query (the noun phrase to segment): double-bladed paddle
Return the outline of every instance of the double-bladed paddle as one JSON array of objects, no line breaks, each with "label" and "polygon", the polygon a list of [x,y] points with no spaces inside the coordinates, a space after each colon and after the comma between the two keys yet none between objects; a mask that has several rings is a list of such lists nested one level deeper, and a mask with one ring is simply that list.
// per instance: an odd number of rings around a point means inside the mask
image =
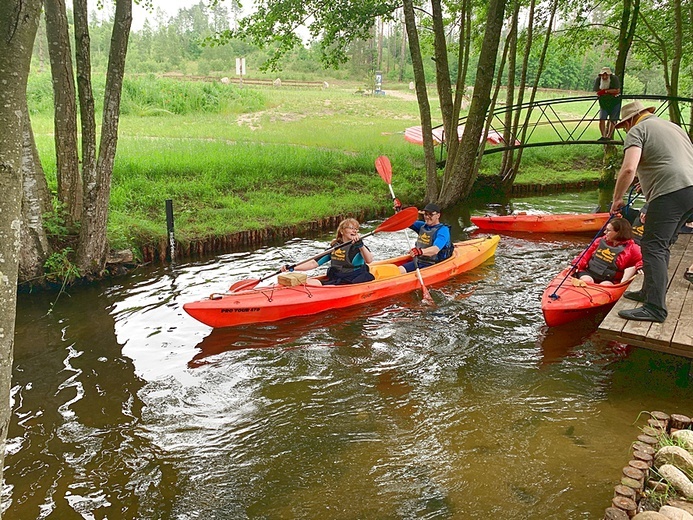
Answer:
[{"label": "double-bladed paddle", "polygon": [[[391,182],[392,178],[392,167],[389,158],[386,156],[379,156],[374,163],[377,171],[380,176],[388,185],[393,201],[395,201],[396,197],[393,190]],[[429,302],[434,302],[423,280],[417,258],[413,258],[416,273],[422,289],[423,299]],[[409,248],[411,249],[411,243],[409,237],[405,234]]]},{"label": "double-bladed paddle", "polygon": [[[415,206],[403,210],[382,222],[377,228],[361,236],[362,239],[380,232],[391,232],[403,230],[411,226],[418,219],[418,210]],[[235,283],[230,287],[229,292],[236,292],[254,287],[261,282],[271,277],[283,273],[281,269],[259,279],[252,279],[242,280]],[[311,261],[319,259],[337,249],[348,245],[351,241],[338,244],[309,258],[287,266],[290,271],[298,265]]]}]

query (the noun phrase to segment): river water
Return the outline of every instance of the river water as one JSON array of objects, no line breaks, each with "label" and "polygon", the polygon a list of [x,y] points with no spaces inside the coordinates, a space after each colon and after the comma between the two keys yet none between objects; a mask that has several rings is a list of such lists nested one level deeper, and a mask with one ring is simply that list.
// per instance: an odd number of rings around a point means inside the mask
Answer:
[{"label": "river water", "polygon": [[[633,424],[642,410],[690,413],[691,391],[687,360],[602,340],[589,322],[551,330],[543,325],[539,296],[552,277],[590,242],[591,237],[503,236],[494,260],[431,291],[436,305],[423,305],[420,292],[364,307],[264,325],[213,331],[184,314],[182,304],[222,290],[247,275],[259,276],[320,251],[330,236],[290,240],[284,245],[168,267],[142,269],[113,283],[71,289],[56,300],[56,294],[20,295],[17,321],[11,419],[5,464],[4,519],[100,519],[461,519],[601,518],[639,431]],[[471,211],[542,210],[561,212],[591,212],[597,200],[596,192],[517,200],[503,207],[488,205]],[[400,254],[407,246],[401,232],[366,239],[377,258]],[[465,238],[469,207],[445,214],[457,240]],[[363,232],[379,223],[364,223]]]}]

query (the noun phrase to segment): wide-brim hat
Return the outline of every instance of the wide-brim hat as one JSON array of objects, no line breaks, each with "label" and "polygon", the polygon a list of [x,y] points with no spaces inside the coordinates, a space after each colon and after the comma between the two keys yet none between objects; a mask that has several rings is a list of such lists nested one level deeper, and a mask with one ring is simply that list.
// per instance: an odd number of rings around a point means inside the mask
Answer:
[{"label": "wide-brim hat", "polygon": [[611,75],[612,73],[611,69],[608,67],[603,67],[601,70],[600,75],[605,74],[605,73]]},{"label": "wide-brim hat", "polygon": [[615,128],[621,128],[629,120],[640,113],[646,111],[652,113],[655,111],[655,107],[646,107],[639,101],[635,101],[630,103],[623,106],[621,110],[621,117],[620,121],[616,124]]}]

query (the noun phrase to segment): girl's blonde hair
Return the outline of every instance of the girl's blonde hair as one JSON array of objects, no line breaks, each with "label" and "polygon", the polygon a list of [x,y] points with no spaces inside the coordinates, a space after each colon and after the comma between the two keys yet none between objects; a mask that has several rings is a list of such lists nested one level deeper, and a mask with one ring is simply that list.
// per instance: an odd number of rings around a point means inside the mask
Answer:
[{"label": "girl's blonde hair", "polygon": [[346,227],[353,227],[357,228],[361,226],[356,219],[352,218],[346,218],[340,222],[336,232],[335,238],[332,240],[331,245],[333,246],[337,244],[345,242],[344,235],[344,231]]}]

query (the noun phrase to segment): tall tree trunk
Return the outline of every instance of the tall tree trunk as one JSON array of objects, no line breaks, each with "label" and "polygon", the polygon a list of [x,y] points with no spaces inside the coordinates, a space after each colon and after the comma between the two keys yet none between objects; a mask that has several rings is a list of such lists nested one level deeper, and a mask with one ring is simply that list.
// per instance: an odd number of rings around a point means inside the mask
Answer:
[{"label": "tall tree trunk", "polygon": [[[487,136],[494,117],[493,113],[496,105],[502,84],[502,78],[509,50],[512,43],[512,36],[509,35],[504,44],[503,51],[501,55],[501,61],[497,68],[496,77],[496,85],[487,113],[486,121],[482,135],[483,139],[481,140],[478,153],[475,159],[474,171],[478,171],[480,167],[483,158],[483,154],[486,144],[486,136]],[[511,28],[510,34],[513,34]]]},{"label": "tall tree trunk", "polygon": [[404,73],[406,65],[406,56],[407,40],[407,36],[406,23],[404,19],[404,12],[402,12],[402,39],[400,53],[400,61],[399,80],[401,83],[404,79]]},{"label": "tall tree trunk", "polygon": [[[693,41],[693,2],[689,2],[688,22],[689,34],[689,41]],[[693,142],[693,103],[690,106],[690,114],[689,119],[690,123],[688,127],[688,133],[689,137]],[[690,64],[689,69],[691,76],[693,76],[693,60]],[[690,96],[693,97],[693,85],[692,83]]]},{"label": "tall tree trunk", "polygon": [[[126,55],[132,19],[132,0],[116,0],[115,18],[111,40],[104,98],[104,107],[99,154],[95,168],[89,171],[84,170],[84,207],[80,231],[76,263],[82,275],[100,274],[105,266],[108,250],[107,238],[106,234],[112,173],[117,143],[119,114]],[[76,12],[78,3],[86,3],[86,0],[75,1]],[[80,33],[87,30],[80,27]]]},{"label": "tall tree trunk", "polygon": [[[515,76],[517,55],[518,31],[518,22],[520,6],[520,1],[514,0],[513,5],[510,32],[508,36],[508,76],[506,98],[505,102],[507,107],[514,107],[515,99]],[[508,149],[503,152],[499,174],[502,180],[509,178],[512,172],[508,170],[513,160],[514,150]],[[506,146],[515,141],[514,132],[512,134],[513,112],[508,110],[505,115],[504,122],[505,129],[503,137]]]},{"label": "tall tree trunk", "polygon": [[377,70],[383,71],[383,34],[384,26],[382,17],[379,17],[377,20],[378,31],[377,52],[378,53],[377,60]]},{"label": "tall tree trunk", "polygon": [[457,126],[457,121],[453,119],[454,106],[453,108],[452,90],[447,52],[447,47],[443,17],[442,5],[440,0],[431,0],[434,41],[434,58],[436,69],[436,81],[444,130],[444,134],[445,142],[449,143],[457,138],[456,128]]},{"label": "tall tree trunk", "polygon": [[[528,65],[532,47],[534,42],[534,28],[536,9],[536,4],[535,0],[531,0],[528,12],[528,21],[525,39],[525,43],[519,83],[517,95],[516,105],[521,106],[524,102],[525,93],[526,89]],[[511,152],[509,159],[503,171],[503,175],[502,186],[504,191],[508,192],[511,188],[518,172],[520,161],[512,161],[514,154]],[[518,136],[522,111],[517,109],[513,116],[513,122],[510,133],[513,140]],[[531,111],[531,108],[527,110]]]},{"label": "tall tree trunk", "polygon": [[87,175],[94,176],[94,171],[96,167],[96,136],[95,105],[91,80],[90,39],[88,29],[88,15],[87,0],[74,0],[75,49],[78,93],[79,98],[82,141],[82,165],[83,177]]},{"label": "tall tree trunk", "polygon": [[19,263],[19,283],[24,282],[34,285],[43,285],[44,264],[50,253],[50,247],[43,224],[43,215],[51,210],[50,194],[46,179],[35,144],[34,136],[25,99],[22,107],[24,122],[22,136],[23,143],[22,164],[23,191],[21,241]]},{"label": "tall tree trunk", "polygon": [[454,160],[453,167],[446,170],[440,194],[439,201],[443,206],[449,206],[469,194],[477,175],[475,167],[476,159],[479,149],[479,143],[484,127],[488,107],[490,103],[490,94],[493,83],[496,60],[504,16],[505,0],[490,0],[483,42],[479,58],[473,97],[458,153]]},{"label": "tall tree trunk", "polygon": [[[543,69],[552,31],[553,24],[558,5],[558,0],[553,0],[550,9],[550,15],[546,27],[546,32],[544,42],[540,56],[536,75],[530,96],[529,103],[530,107],[527,111],[522,133],[520,139],[521,143],[525,141],[531,115],[532,112],[531,107],[535,99],[540,79]],[[524,149],[520,148],[515,159],[512,175],[506,176],[513,181],[513,183],[519,169]]]},{"label": "tall tree trunk", "polygon": [[631,47],[635,32],[639,15],[640,4],[640,0],[624,0],[620,26],[619,31],[618,46],[618,50],[615,67],[615,73],[621,80],[623,94],[623,85],[625,77],[626,65],[627,58]]},{"label": "tall tree trunk", "polygon": [[[459,137],[457,129],[461,111],[466,94],[466,78],[469,62],[469,57],[471,45],[471,6],[469,0],[462,0],[461,7],[458,61],[458,72],[456,80],[452,119],[454,123],[451,130],[450,136],[447,140],[447,145],[448,159],[453,162],[459,148]],[[447,161],[446,163],[446,172],[447,170]]]},{"label": "tall tree trunk", "polygon": [[48,45],[52,76],[55,109],[54,116],[58,198],[65,207],[68,224],[70,227],[80,220],[82,211],[82,181],[79,169],[77,127],[76,98],[65,0],[45,0],[44,4]]},{"label": "tall tree trunk", "polygon": [[10,404],[10,394],[12,371],[20,240],[22,193],[22,137],[25,123],[22,108],[26,102],[26,88],[32,51],[41,12],[41,0],[3,0],[0,4],[0,77],[5,78],[0,84],[0,180],[0,482],[2,482],[6,438],[11,415]]},{"label": "tall tree trunk", "polygon": [[[674,33],[672,62],[671,79],[671,87],[669,95],[673,97],[678,97],[679,93],[679,81],[680,69],[683,51],[683,38],[682,9],[681,0],[672,0],[674,20]],[[678,101],[672,100],[669,104],[669,117],[671,121],[679,125],[681,124],[681,115]]]},{"label": "tall tree trunk", "polygon": [[[640,0],[624,0],[619,31],[618,48],[618,53],[616,58],[615,73],[621,79],[622,87],[622,93],[624,93],[623,87],[627,60],[634,36],[639,14]],[[598,211],[607,211],[612,197],[620,162],[619,159],[620,151],[615,145],[607,144],[604,148],[604,156],[602,162],[602,171],[600,176],[599,189]]]},{"label": "tall tree trunk", "polygon": [[425,74],[420,47],[413,4],[412,0],[403,0],[403,7],[406,27],[415,80],[417,101],[419,107],[422,131],[426,173],[426,201],[435,201],[437,196],[437,174],[434,145],[433,146],[431,114],[426,85]]}]

